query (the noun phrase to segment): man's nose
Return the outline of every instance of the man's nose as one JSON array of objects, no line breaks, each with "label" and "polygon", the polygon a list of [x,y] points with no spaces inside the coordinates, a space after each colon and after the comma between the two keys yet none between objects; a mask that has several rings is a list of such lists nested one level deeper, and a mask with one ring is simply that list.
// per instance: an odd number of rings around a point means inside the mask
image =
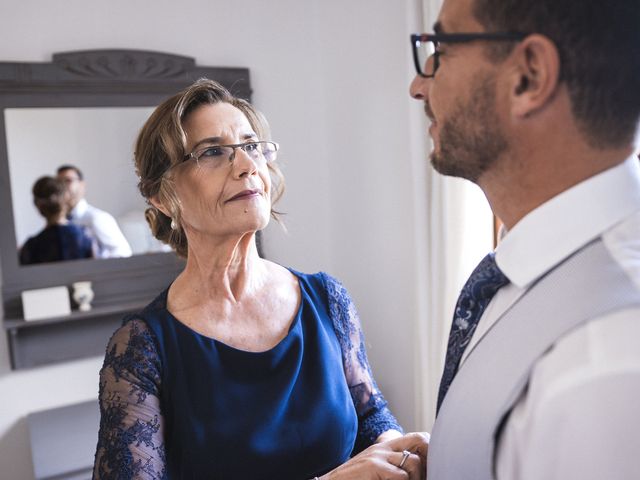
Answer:
[{"label": "man's nose", "polygon": [[420,75],[416,75],[410,85],[410,96],[417,100],[426,100],[428,96],[428,83],[429,79],[421,76]]}]

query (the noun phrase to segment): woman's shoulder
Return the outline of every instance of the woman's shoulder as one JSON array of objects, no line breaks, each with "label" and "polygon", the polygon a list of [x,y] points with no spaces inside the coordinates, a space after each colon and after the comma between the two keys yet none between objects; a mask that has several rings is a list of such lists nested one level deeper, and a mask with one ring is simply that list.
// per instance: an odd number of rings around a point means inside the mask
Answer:
[{"label": "woman's shoulder", "polygon": [[39,236],[35,235],[27,238],[27,239],[23,244],[22,249],[27,249],[32,248],[35,243],[37,243],[38,239],[38,237]]},{"label": "woman's shoulder", "polygon": [[272,273],[273,274],[282,277],[287,277],[291,279],[299,279],[314,282],[319,282],[324,285],[331,284],[337,284],[341,285],[341,282],[335,277],[323,271],[319,271],[312,273],[303,272],[292,267],[284,266],[275,262],[264,259],[263,260]]},{"label": "woman's shoulder", "polygon": [[326,291],[327,289],[328,283],[332,281],[332,278],[324,272],[320,271],[313,273],[306,273],[290,267],[284,267],[277,265],[282,270],[282,274],[287,276],[293,283],[305,289],[310,289],[318,291]]},{"label": "woman's shoulder", "polygon": [[107,346],[103,366],[101,370],[101,381],[112,382],[121,379],[136,385],[136,389],[141,389],[147,393],[158,394],[162,368],[162,363],[154,336],[144,321],[139,318],[132,317],[125,319],[124,323],[114,332]]},{"label": "woman's shoulder", "polygon": [[29,238],[26,243],[28,243],[31,245],[42,243],[49,243],[55,241],[57,237],[56,225],[49,225],[44,228],[39,232],[37,234],[30,237]]},{"label": "woman's shoulder", "polygon": [[276,264],[277,266],[300,282],[300,285],[319,292],[321,291],[325,293],[329,303],[333,303],[348,300],[349,296],[346,288],[342,282],[336,277],[324,271],[318,271],[314,273],[308,273],[302,272],[290,267],[284,267]]},{"label": "woman's shoulder", "polygon": [[142,322],[147,324],[159,315],[162,315],[168,313],[167,304],[167,298],[170,285],[164,289],[149,303],[137,312],[127,315],[123,320],[122,324],[124,325],[130,321],[134,321]]},{"label": "woman's shoulder", "polygon": [[84,228],[75,224],[69,223],[54,226],[58,235],[66,241],[69,240],[75,242],[90,240],[90,238],[86,232]]},{"label": "woman's shoulder", "polygon": [[55,225],[54,228],[60,231],[73,232],[84,232],[84,229],[80,226],[74,223],[68,222],[70,223],[59,224]]},{"label": "woman's shoulder", "polygon": [[352,300],[344,284],[336,277],[323,271],[319,271],[314,273],[305,273],[290,267],[285,267],[273,262],[269,262],[273,268],[287,275],[304,291],[314,300],[327,305],[331,318],[342,318],[350,315],[345,315],[345,312],[349,312],[354,308]]},{"label": "woman's shoulder", "polygon": [[154,343],[151,331],[146,321],[137,314],[126,315],[120,327],[116,329],[111,338],[109,344],[112,347],[124,347],[135,344]]},{"label": "woman's shoulder", "polygon": [[318,288],[325,290],[330,300],[335,299],[336,296],[339,296],[347,293],[346,289],[341,281],[336,277],[324,271],[320,271],[313,273],[305,273],[296,271],[292,269],[291,272],[299,278],[303,279],[310,284]]},{"label": "woman's shoulder", "polygon": [[125,315],[118,330],[114,334],[114,338],[126,338],[128,334],[147,337],[151,339],[155,336],[154,327],[158,321],[164,317],[168,312],[166,305],[166,301],[167,289],[165,289],[155,298],[148,304],[139,310]]}]

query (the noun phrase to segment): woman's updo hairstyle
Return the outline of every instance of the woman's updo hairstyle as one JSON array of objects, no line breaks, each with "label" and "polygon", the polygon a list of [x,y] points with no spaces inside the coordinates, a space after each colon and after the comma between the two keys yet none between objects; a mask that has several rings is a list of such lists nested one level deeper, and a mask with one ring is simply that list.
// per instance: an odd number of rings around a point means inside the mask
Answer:
[{"label": "woman's updo hairstyle", "polygon": [[[207,79],[199,79],[190,86],[165,101],[156,108],[141,130],[136,141],[134,157],[136,172],[139,178],[138,186],[142,196],[148,201],[155,196],[169,211],[169,217],[151,205],[144,214],[154,236],[161,241],[169,245],[182,257],[187,257],[187,239],[181,224],[180,202],[175,193],[171,169],[182,163],[186,153],[186,135],[182,125],[187,116],[199,106],[221,103],[227,103],[237,108],[244,113],[260,140],[270,140],[270,131],[266,118],[248,102],[234,96],[225,88],[217,82]],[[277,165],[270,161],[268,165],[272,178],[272,206],[282,196],[284,189],[284,179]],[[278,213],[271,208],[271,216],[279,222]]]},{"label": "woman's updo hairstyle", "polygon": [[34,184],[32,188],[33,200],[36,207],[42,216],[48,220],[59,216],[66,207],[66,186],[64,182],[50,176],[42,176]]}]

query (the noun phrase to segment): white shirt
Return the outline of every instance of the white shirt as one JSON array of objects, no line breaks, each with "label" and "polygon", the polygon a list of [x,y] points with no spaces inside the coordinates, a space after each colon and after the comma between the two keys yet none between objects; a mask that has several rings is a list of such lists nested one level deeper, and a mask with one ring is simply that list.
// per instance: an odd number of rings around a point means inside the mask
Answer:
[{"label": "white shirt", "polygon": [[71,221],[78,225],[86,227],[90,236],[96,241],[97,247],[97,258],[104,258],[127,257],[132,256],[132,250],[113,216],[107,212],[99,209],[88,204],[85,199],[81,199],[71,211]]},{"label": "white shirt", "polygon": [[[595,480],[640,479],[640,308],[615,313],[594,320],[562,338],[534,367],[528,387],[517,402],[498,440],[496,462],[498,480]],[[635,155],[619,165],[589,179],[560,194],[531,212],[509,231],[496,250],[496,263],[512,282],[497,292],[480,320],[469,347],[478,342],[500,315],[524,293],[530,285],[553,266],[596,237],[602,236],[604,244],[614,259],[640,290],[640,165]]]}]

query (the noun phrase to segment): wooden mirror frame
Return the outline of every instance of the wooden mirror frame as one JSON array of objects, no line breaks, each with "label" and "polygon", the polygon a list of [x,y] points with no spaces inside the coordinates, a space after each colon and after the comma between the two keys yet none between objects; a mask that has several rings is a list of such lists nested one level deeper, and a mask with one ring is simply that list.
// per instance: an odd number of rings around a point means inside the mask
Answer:
[{"label": "wooden mirror frame", "polygon": [[[10,108],[111,107],[153,107],[199,78],[205,77],[218,81],[235,95],[250,100],[251,92],[248,68],[225,68],[196,66],[194,58],[156,52],[132,50],[89,50],[54,54],[50,63],[32,63],[0,62],[0,205],[0,253],[4,326],[8,332],[13,368],[19,368],[60,360],[85,356],[95,351],[96,345],[79,348],[70,353],[41,355],[37,353],[47,338],[58,337],[63,343],[53,350],[65,350],[74,338],[62,341],[74,329],[83,329],[81,342],[88,343],[86,328],[101,316],[115,318],[148,302],[173,279],[183,264],[173,253],[155,253],[115,259],[93,259],[19,266],[12,201],[4,110]],[[95,295],[92,312],[32,322],[23,321],[21,291],[63,285],[85,280],[91,281]],[[95,343],[103,350],[106,339],[100,338]],[[56,329],[57,324],[65,324],[64,330]]]}]

